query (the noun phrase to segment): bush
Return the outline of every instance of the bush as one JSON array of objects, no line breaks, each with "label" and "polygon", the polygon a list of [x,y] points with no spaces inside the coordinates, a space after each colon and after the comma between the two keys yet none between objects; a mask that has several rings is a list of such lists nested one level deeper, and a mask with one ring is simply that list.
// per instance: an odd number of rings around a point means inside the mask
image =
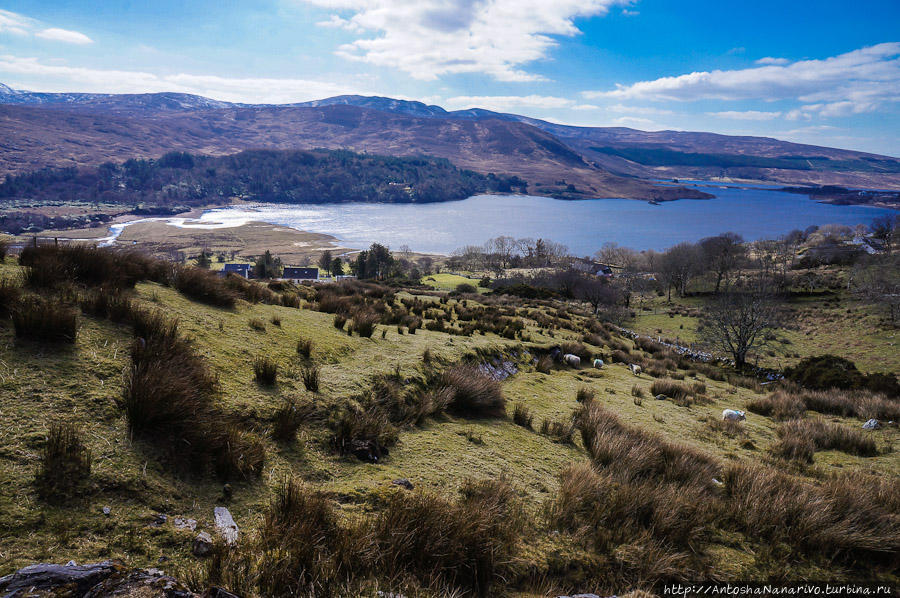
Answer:
[{"label": "bush", "polygon": [[829,423],[819,419],[793,420],[780,425],[776,432],[779,440],[771,449],[774,454],[783,458],[796,460],[809,463],[813,462],[813,453],[818,450],[837,450],[858,456],[869,457],[877,455],[877,448],[874,440],[863,432],[840,424]]},{"label": "bush", "polygon": [[248,324],[252,329],[263,332],[266,331],[266,324],[262,319],[258,318],[251,318],[248,322]]},{"label": "bush", "polygon": [[595,391],[588,387],[582,387],[578,389],[576,396],[576,401],[579,403],[583,403],[587,404],[594,400],[595,396]]},{"label": "bush", "polygon": [[230,308],[236,304],[236,296],[225,280],[214,272],[199,268],[184,266],[177,266],[174,272],[173,285],[179,292],[192,299],[213,306]]},{"label": "bush", "polygon": [[317,393],[319,392],[319,384],[320,378],[318,365],[303,366],[301,369],[301,378],[306,389],[306,390]]},{"label": "bush", "polygon": [[442,385],[450,389],[453,397],[450,403],[450,408],[456,413],[465,417],[506,417],[505,402],[500,383],[481,371],[478,367],[472,364],[458,364],[445,371],[442,376]]},{"label": "bush", "polygon": [[257,383],[264,385],[271,386],[275,385],[277,381],[278,367],[277,363],[269,357],[264,355],[260,355],[255,358],[253,364],[254,377]]},{"label": "bush", "polygon": [[376,517],[371,529],[375,569],[389,580],[411,575],[428,587],[463,587],[479,595],[490,595],[491,586],[506,583],[503,572],[514,557],[519,537],[526,523],[523,512],[512,488],[501,479],[465,483],[461,489],[461,496],[455,503],[432,494],[399,492],[392,496],[383,512]]},{"label": "bush", "polygon": [[807,388],[815,390],[825,390],[836,388],[845,390],[854,389],[866,389],[894,396],[900,396],[900,384],[894,374],[875,373],[871,374],[864,374],[860,372],[852,361],[833,355],[824,355],[805,358],[793,367],[785,369],[785,377]]},{"label": "bush", "polygon": [[39,297],[27,297],[18,303],[12,313],[12,318],[16,337],[20,338],[52,343],[75,343],[78,326],[77,314],[74,310],[56,301]]},{"label": "bush", "polygon": [[18,303],[22,293],[21,287],[11,278],[4,278],[0,280],[0,316],[4,316],[12,313],[15,307]]},{"label": "bush", "polygon": [[91,452],[84,444],[80,433],[73,425],[56,423],[50,426],[46,443],[41,453],[40,467],[37,473],[35,482],[40,496],[46,500],[58,502],[72,497],[83,483],[89,478],[91,469]]},{"label": "bush", "polygon": [[473,285],[469,283],[459,283],[455,288],[455,292],[459,294],[469,294],[477,292],[477,288]]},{"label": "bush", "polygon": [[783,391],[777,391],[766,397],[756,398],[747,403],[747,409],[752,412],[764,416],[768,416],[780,421],[801,418],[805,415],[806,407],[803,401],[796,395]]},{"label": "bush", "polygon": [[561,422],[550,420],[545,418],[542,422],[540,432],[542,435],[550,437],[553,441],[562,444],[573,444],[573,436],[575,429],[572,423]]},{"label": "bush", "polygon": [[333,324],[335,328],[339,330],[343,330],[347,320],[347,317],[341,314],[335,313],[333,320]]},{"label": "bush", "polygon": [[302,339],[298,339],[296,349],[298,354],[304,359],[310,359],[312,354],[313,345],[313,341],[310,339]]},{"label": "bush", "polygon": [[132,288],[137,281],[147,279],[164,282],[171,267],[168,263],[149,258],[133,251],[117,251],[110,248],[98,248],[83,244],[55,244],[24,247],[19,256],[19,264],[25,268],[25,280],[28,285],[37,288],[52,288],[66,284],[82,284],[88,286],[105,286],[111,288]]},{"label": "bush", "polygon": [[353,313],[353,330],[361,337],[366,338],[370,338],[374,333],[376,326],[380,319],[377,313],[369,309],[360,309]]},{"label": "bush", "polygon": [[535,367],[538,372],[546,374],[549,374],[552,368],[553,364],[553,359],[548,355],[542,355],[538,360]]},{"label": "bush", "polygon": [[520,403],[517,403],[514,408],[513,415],[513,420],[515,424],[530,430],[533,430],[533,415],[529,409],[524,405]]}]

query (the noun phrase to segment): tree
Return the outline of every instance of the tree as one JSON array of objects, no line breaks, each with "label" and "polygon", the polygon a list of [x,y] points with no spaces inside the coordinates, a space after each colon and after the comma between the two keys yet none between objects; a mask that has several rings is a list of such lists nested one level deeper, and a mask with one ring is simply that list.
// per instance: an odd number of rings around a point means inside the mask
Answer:
[{"label": "tree", "polygon": [[578,283],[574,290],[575,297],[590,304],[595,314],[599,311],[601,306],[612,306],[617,304],[621,297],[620,291],[606,280],[596,277],[588,275],[583,277]]},{"label": "tree", "polygon": [[900,256],[892,254],[874,256],[857,264],[851,271],[854,290],[863,298],[881,307],[887,311],[890,325],[896,326],[900,320]]},{"label": "tree", "polygon": [[339,276],[343,274],[343,260],[339,257],[334,257],[331,262],[329,269],[333,277],[334,276]]},{"label": "tree", "polygon": [[318,268],[325,273],[331,272],[331,264],[333,259],[332,252],[327,249],[321,253],[318,262]]},{"label": "tree", "polygon": [[264,254],[259,257],[256,261],[253,268],[254,276],[258,278],[276,278],[281,275],[282,265],[280,258],[274,257],[268,249]]},{"label": "tree", "polygon": [[205,269],[209,269],[211,265],[211,260],[209,255],[206,250],[202,250],[197,260],[197,266]]},{"label": "tree", "polygon": [[900,228],[900,216],[892,214],[877,217],[871,224],[872,233],[874,238],[881,240],[884,245],[884,250],[888,253],[892,253],[893,244],[898,228]]},{"label": "tree", "polygon": [[733,289],[721,294],[709,302],[705,308],[699,331],[701,338],[714,348],[731,355],[737,368],[745,367],[747,355],[750,351],[765,346],[768,342],[766,332],[777,325],[777,309],[772,295],[764,283],[760,282],[755,288]]},{"label": "tree", "polygon": [[671,300],[671,288],[676,288],[680,296],[684,297],[689,282],[702,270],[702,257],[697,246],[686,242],[671,247],[662,255],[658,265],[659,273],[668,290],[668,300]]},{"label": "tree", "polygon": [[730,274],[741,266],[746,256],[746,252],[743,237],[730,231],[713,237],[709,237],[700,241],[700,247],[705,265],[716,275],[715,292],[719,292],[723,279],[727,281]]}]

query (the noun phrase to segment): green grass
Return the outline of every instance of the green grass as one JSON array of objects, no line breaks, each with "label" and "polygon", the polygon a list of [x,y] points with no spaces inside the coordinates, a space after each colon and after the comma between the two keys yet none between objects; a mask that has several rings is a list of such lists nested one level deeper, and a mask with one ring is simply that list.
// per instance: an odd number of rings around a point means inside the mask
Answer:
[{"label": "green grass", "polygon": [[[197,518],[201,529],[212,531],[212,508],[226,503],[244,532],[251,533],[274,489],[287,475],[296,475],[337,498],[344,514],[378,510],[396,478],[408,478],[417,488],[453,496],[464,479],[506,476],[521,494],[533,520],[540,521],[545,503],[556,495],[559,472],[567,465],[587,459],[577,433],[574,445],[564,445],[514,424],[512,419],[466,420],[447,415],[402,431],[387,460],[377,466],[334,454],[327,446],[328,430],[321,424],[302,424],[295,443],[278,444],[266,437],[268,460],[260,480],[234,484],[234,497],[226,502],[220,481],[176,475],[149,444],[131,440],[118,402],[131,339],[131,328],[84,316],[75,346],[51,351],[32,345],[17,345],[9,322],[0,324],[0,463],[0,575],[36,561],[66,562],[121,558],[134,566],[155,566],[164,554],[168,570],[196,563],[190,552],[192,533],[172,528],[173,517]],[[236,309],[221,309],[193,302],[171,288],[144,282],[135,287],[139,303],[160,307],[179,324],[220,377],[220,406],[262,435],[287,396],[313,401],[327,413],[329,407],[366,389],[371,376],[396,370],[411,376],[421,368],[421,356],[426,347],[439,362],[450,363],[477,349],[520,347],[493,334],[462,337],[420,329],[413,336],[386,325],[387,337],[359,338],[333,328],[331,313],[241,302]],[[745,409],[754,392],[701,377],[711,402],[685,407],[649,397],[650,376],[634,377],[623,364],[609,365],[601,371],[564,369],[545,374],[535,372],[529,356],[520,356],[520,371],[502,384],[510,415],[516,402],[528,407],[535,420],[568,421],[577,404],[576,391],[585,386],[595,391],[596,399],[628,422],[725,459],[759,463],[775,439],[776,421],[749,413],[743,435],[731,437],[710,428],[709,419],[719,419],[723,408]],[[32,484],[48,425],[57,419],[76,423],[94,457],[88,496],[58,507],[40,501]],[[900,469],[900,457],[892,450],[867,458],[830,451],[817,453],[808,475],[814,478],[831,471],[858,469],[894,476]],[[314,339],[313,361],[319,365],[321,390],[317,395],[304,390],[296,347],[298,338]],[[271,388],[253,381],[253,358],[264,353],[279,363],[278,383]],[[559,543],[541,536],[523,549],[522,559],[544,565]],[[725,569],[751,557],[724,538],[710,548]],[[529,323],[527,331],[536,343],[556,343],[577,337],[573,331],[555,331],[553,336]],[[893,427],[878,432],[880,447],[898,445],[900,431]],[[248,319],[270,320],[278,315],[282,326],[267,326],[265,332],[249,330]],[[452,288],[466,278],[437,274],[434,283]],[[148,525],[156,511],[169,514],[170,524],[157,528]],[[635,383],[647,392],[641,406],[635,405],[631,390]],[[641,328],[655,316],[661,328],[669,316],[638,315]],[[858,427],[860,421],[826,416],[827,420]],[[18,268],[7,259],[0,275],[14,274]],[[110,518],[100,513],[103,505],[113,509]],[[469,442],[467,435],[482,438],[482,443]]]},{"label": "green grass", "polygon": [[470,284],[476,287],[480,293],[486,292],[488,289],[480,286],[480,278],[471,278],[455,274],[443,273],[423,276],[421,280],[422,284],[441,291],[454,291],[459,284]]}]

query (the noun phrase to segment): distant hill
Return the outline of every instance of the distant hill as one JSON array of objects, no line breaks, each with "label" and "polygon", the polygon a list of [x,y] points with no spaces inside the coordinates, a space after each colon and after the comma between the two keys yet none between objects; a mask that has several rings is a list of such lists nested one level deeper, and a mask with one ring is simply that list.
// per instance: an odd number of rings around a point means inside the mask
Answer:
[{"label": "distant hill", "polygon": [[657,186],[654,181],[662,179],[754,179],[790,184],[833,184],[853,187],[900,189],[900,160],[887,156],[786,142],[775,139],[673,131],[647,132],[621,127],[573,127],[523,116],[480,109],[448,111],[438,106],[392,98],[349,95],[287,105],[255,105],[224,102],[187,94],[168,93],[138,94],[39,93],[15,90],[0,85],[0,172],[20,172],[48,166],[90,164],[136,156],[155,157],[172,150],[222,154],[255,148],[289,149],[340,148],[394,155],[430,155],[447,158],[461,168],[517,175],[531,182],[530,192],[563,197],[622,197],[665,200],[680,197],[700,197],[696,190]]}]

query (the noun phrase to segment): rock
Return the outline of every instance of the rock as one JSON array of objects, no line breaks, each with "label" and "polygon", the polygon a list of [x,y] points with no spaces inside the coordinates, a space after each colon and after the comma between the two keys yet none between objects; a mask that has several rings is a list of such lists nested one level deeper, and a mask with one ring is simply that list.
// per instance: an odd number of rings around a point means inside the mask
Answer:
[{"label": "rock", "polygon": [[881,427],[877,419],[870,419],[862,425],[863,429],[873,430],[878,429]]},{"label": "rock", "polygon": [[107,506],[102,507],[102,511],[103,515],[107,516],[108,518],[111,514],[111,508]]},{"label": "rock", "polygon": [[125,573],[120,573],[110,577],[89,590],[83,598],[135,597],[148,598],[195,598],[195,594],[174,578],[166,575],[158,569],[152,568],[145,570],[135,570]]},{"label": "rock", "polygon": [[658,394],[660,395],[656,395],[655,399],[658,400],[665,400],[667,399],[666,395],[662,394]]},{"label": "rock", "polygon": [[377,442],[373,440],[363,440],[353,439],[350,444],[350,452],[360,460],[371,463],[376,463],[380,461],[383,454],[388,454],[388,451],[379,446]]},{"label": "rock", "polygon": [[414,486],[409,480],[405,478],[396,479],[391,482],[394,485],[399,486],[407,490],[413,490]]},{"label": "rock", "polygon": [[213,587],[208,589],[202,594],[201,598],[239,598],[238,596],[220,588],[216,587]]},{"label": "rock", "polygon": [[166,514],[157,513],[154,518],[150,525],[156,527],[158,527],[166,524],[168,519]]},{"label": "rock", "polygon": [[197,521],[193,519],[183,518],[175,518],[173,521],[174,526],[179,529],[187,529],[191,531],[195,530],[197,526]]},{"label": "rock", "polygon": [[215,507],[214,512],[215,525],[218,531],[222,536],[227,544],[231,545],[237,542],[239,535],[239,529],[228,509],[224,507]]},{"label": "rock", "polygon": [[724,486],[724,483],[716,478],[712,478],[712,483],[717,486]]},{"label": "rock", "polygon": [[195,538],[192,545],[192,554],[198,557],[206,556],[212,552],[214,546],[213,539],[208,532],[200,532]]},{"label": "rock", "polygon": [[27,566],[7,576],[0,578],[0,595],[7,596],[16,596],[26,592],[30,594],[37,590],[51,590],[59,588],[68,588],[72,595],[80,596],[98,584],[115,574],[123,571],[123,565],[118,561],[105,561],[100,563],[84,565],[69,565],[65,566],[45,563]]}]

